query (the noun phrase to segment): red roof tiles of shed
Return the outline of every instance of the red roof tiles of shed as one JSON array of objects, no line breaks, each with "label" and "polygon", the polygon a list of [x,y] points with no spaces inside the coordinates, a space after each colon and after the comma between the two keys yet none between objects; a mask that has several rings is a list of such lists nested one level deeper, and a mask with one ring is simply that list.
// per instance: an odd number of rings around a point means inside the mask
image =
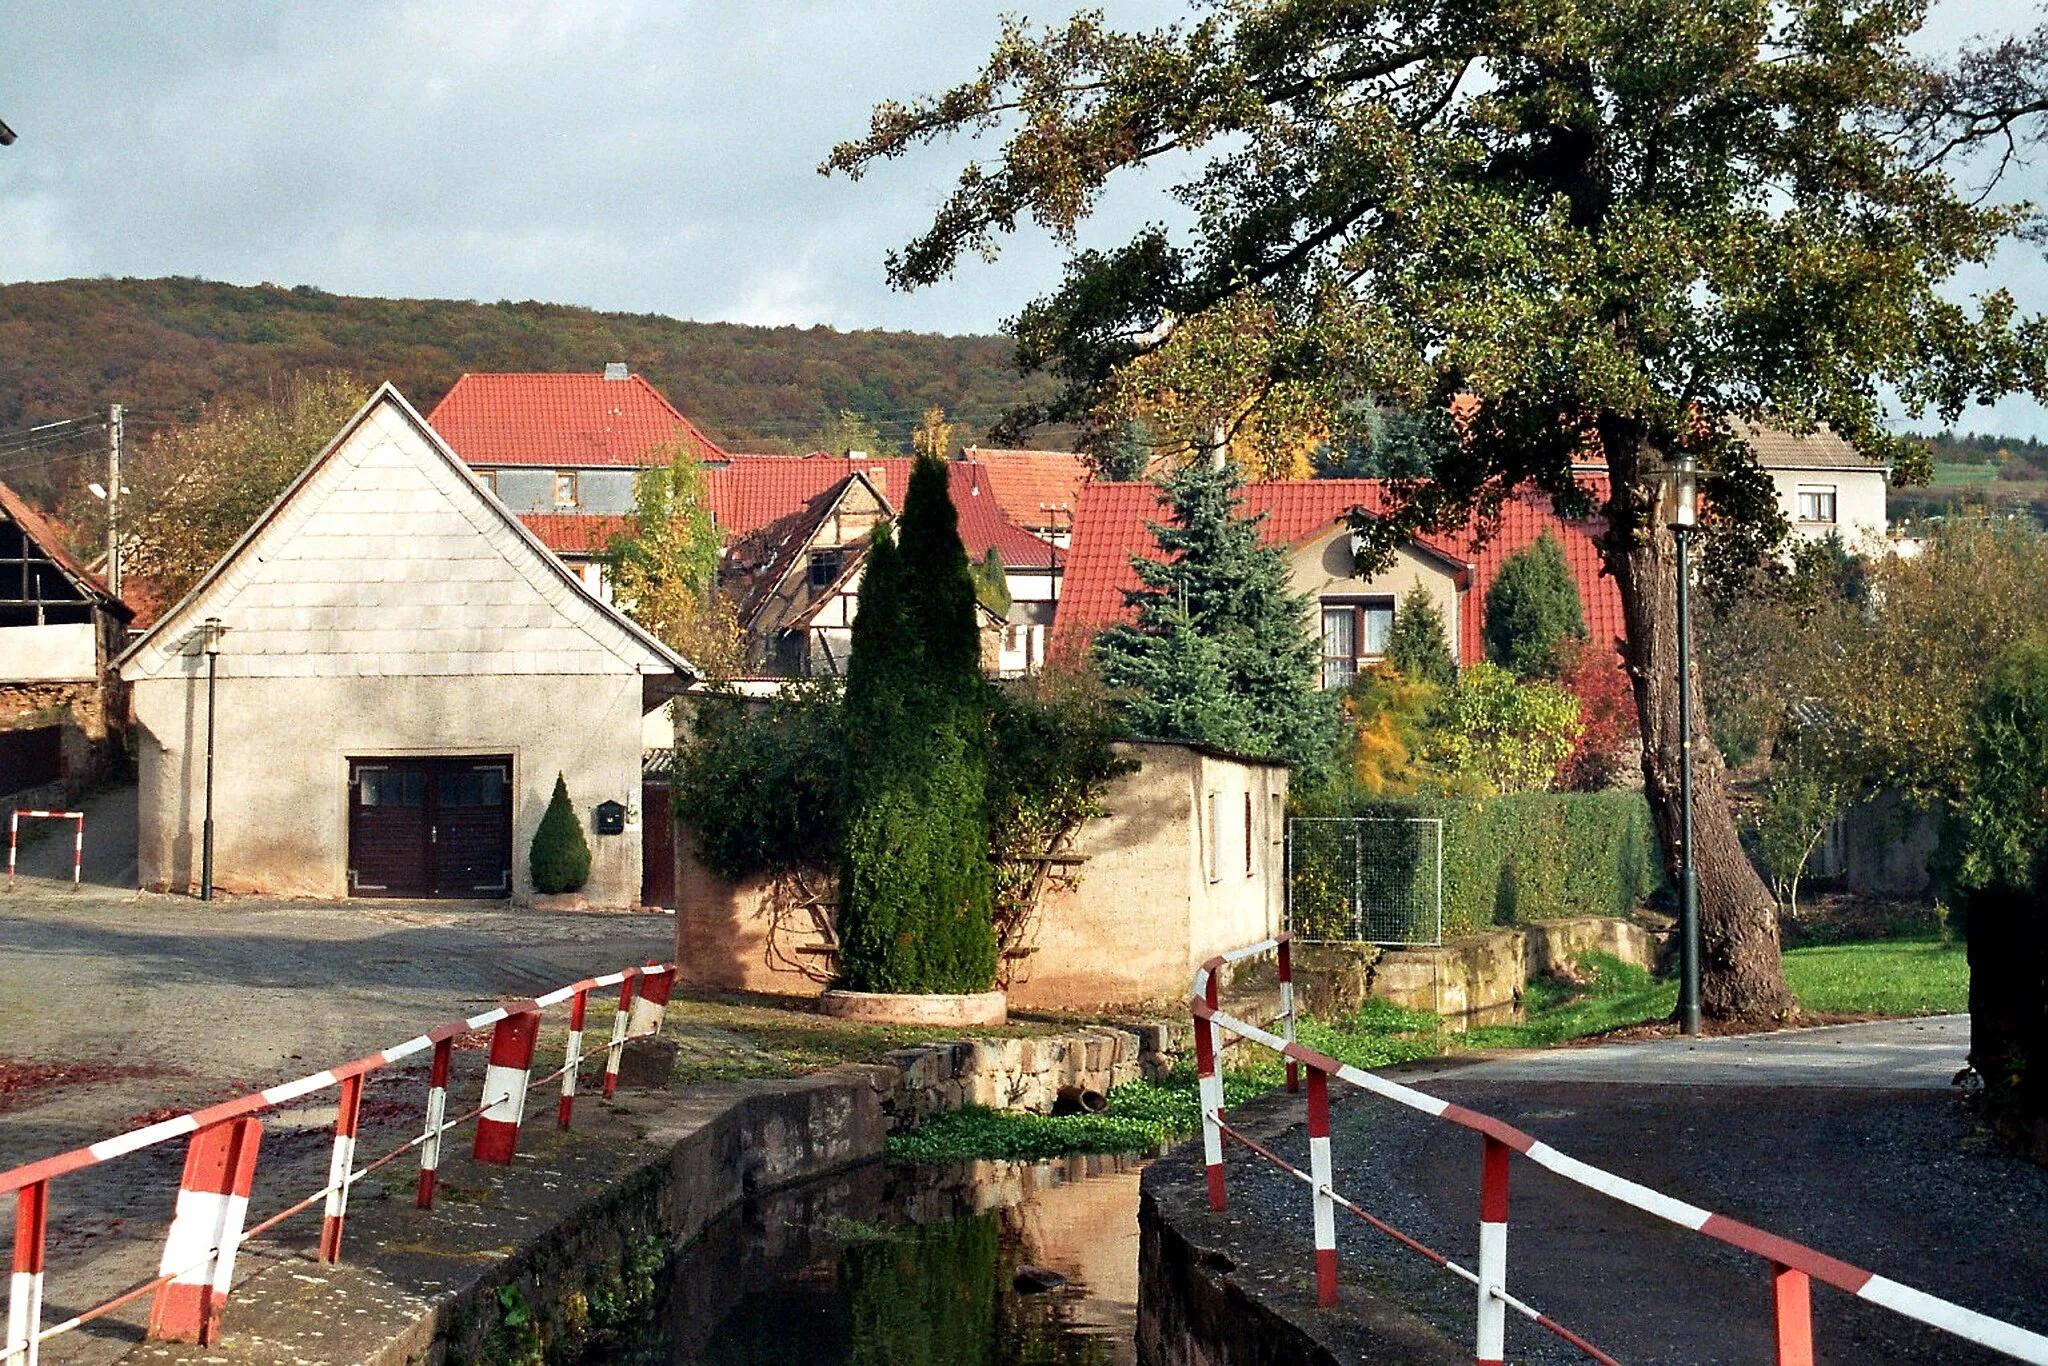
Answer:
[{"label": "red roof tiles of shed", "polygon": [[455,452],[472,466],[639,467],[654,463],[664,445],[678,441],[704,459],[724,459],[726,452],[702,433],[640,375],[617,380],[590,373],[491,373],[463,375],[435,408],[428,421]]},{"label": "red roof tiles of shed", "polygon": [[1081,489],[1091,476],[1084,458],[1071,453],[1014,449],[966,447],[962,460],[982,466],[999,506],[1010,521],[1022,527],[1064,526],[1069,523]]},{"label": "red roof tiles of shed", "polygon": [[[1145,523],[1165,521],[1168,515],[1155,484],[1096,482],[1082,487],[1055,626],[1054,650],[1064,652],[1078,648],[1104,626],[1126,618],[1125,593],[1142,586],[1131,566],[1132,556],[1157,556],[1158,546]],[[1471,568],[1468,600],[1476,610],[1505,559],[1549,531],[1562,545],[1584,600],[1590,637],[1596,640],[1618,639],[1624,632],[1619,593],[1612,579],[1604,576],[1595,537],[1605,528],[1599,520],[1567,522],[1552,513],[1547,495],[1526,491],[1508,500],[1489,539],[1474,531],[1417,538],[1420,545],[1437,556]],[[1304,480],[1249,484],[1243,492],[1243,511],[1263,515],[1261,539],[1273,545],[1297,545],[1343,522],[1353,507],[1384,508],[1386,488],[1375,480]],[[1460,658],[1483,658],[1481,610],[1461,612]]]},{"label": "red roof tiles of shed", "polygon": [[624,515],[565,513],[561,514],[520,514],[520,521],[539,538],[546,547],[557,554],[591,556],[604,553],[613,537],[629,533],[632,520]]}]

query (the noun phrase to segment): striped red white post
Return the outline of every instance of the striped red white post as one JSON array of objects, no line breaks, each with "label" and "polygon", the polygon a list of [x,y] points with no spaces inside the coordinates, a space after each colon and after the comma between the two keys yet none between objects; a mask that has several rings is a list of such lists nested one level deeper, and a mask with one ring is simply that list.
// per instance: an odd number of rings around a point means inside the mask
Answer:
[{"label": "striped red white post", "polygon": [[417,1208],[432,1209],[441,1150],[448,1081],[453,1040],[450,1036],[435,1041],[416,1195]]},{"label": "striped red white post", "polygon": [[232,1285],[233,1267],[255,1172],[262,1125],[256,1118],[237,1118],[196,1131],[189,1144],[172,1224],[167,1236],[158,1274],[173,1278],[157,1290],[149,1316],[148,1340],[212,1343],[218,1339],[222,1311]]},{"label": "striped red white post", "polygon": [[495,1024],[488,1060],[482,1100],[484,1111],[478,1120],[472,1155],[478,1160],[503,1165],[513,1163],[538,1036],[540,1019],[538,1011],[527,1010],[507,1016]]},{"label": "striped red white post", "polygon": [[1333,1169],[1328,1096],[1328,1077],[1320,1069],[1310,1068],[1307,1080],[1308,1133],[1313,1199],[1313,1219],[1318,1307],[1334,1308],[1338,1301],[1338,1282],[1333,1190]]},{"label": "striped red white post", "polygon": [[[1224,1177],[1222,1143],[1223,1106],[1224,1102],[1218,1032],[1212,1019],[1203,1014],[1195,1019],[1195,1027],[1199,1099],[1202,1118],[1204,1154],[1209,1209],[1223,1211],[1227,1204]],[[1213,970],[1208,978],[1207,1001],[1212,1009],[1216,1006],[1217,990],[1216,979]]]},{"label": "striped red white post", "polygon": [[329,1264],[338,1263],[354,1158],[364,1076],[359,1073],[341,1078],[334,1142],[331,1155],[326,1202],[318,1250],[318,1261]]},{"label": "striped red white post", "polygon": [[74,888],[81,886],[83,826],[84,818],[81,812],[74,816],[75,831],[74,836]]},{"label": "striped red white post", "polygon": [[[1282,1017],[1284,1024],[1284,1038],[1289,1043],[1295,1043],[1297,1036],[1294,990],[1291,959],[1291,940],[1283,935],[1278,941],[1277,962]],[[1300,1066],[1294,1059],[1289,1057],[1285,1065],[1286,1089],[1292,1094],[1300,1089]]]},{"label": "striped red white post", "polygon": [[639,995],[632,1008],[628,1037],[638,1038],[659,1035],[665,1023],[666,1010],[674,982],[674,971],[651,965],[642,970]]},{"label": "striped red white post", "polygon": [[8,887],[11,892],[15,886],[20,811],[10,812],[10,835],[8,865]]},{"label": "striped red white post", "polygon": [[1504,1360],[1505,1294],[1507,1259],[1509,1169],[1510,1148],[1489,1134],[1483,1138],[1481,1217],[1478,1265],[1476,1362],[1481,1366],[1501,1366]]},{"label": "striped red white post", "polygon": [[558,1126],[565,1129],[570,1127],[579,1069],[582,1059],[581,1049],[588,993],[586,989],[576,991],[572,1000],[571,1017],[558,1105]]},{"label": "striped red white post", "polygon": [[17,1191],[8,1312],[6,1366],[37,1366],[44,1276],[44,1257],[49,1183],[41,1180]]},{"label": "striped red white post", "polygon": [[1810,1277],[1804,1272],[1773,1262],[1776,1357],[1777,1366],[1813,1366],[1814,1360],[1812,1334]]},{"label": "striped red white post", "polygon": [[620,994],[607,1053],[603,1090],[603,1095],[610,1100],[615,1094],[622,1050],[634,1010],[634,1000],[638,978],[636,970],[627,973],[620,985]]}]

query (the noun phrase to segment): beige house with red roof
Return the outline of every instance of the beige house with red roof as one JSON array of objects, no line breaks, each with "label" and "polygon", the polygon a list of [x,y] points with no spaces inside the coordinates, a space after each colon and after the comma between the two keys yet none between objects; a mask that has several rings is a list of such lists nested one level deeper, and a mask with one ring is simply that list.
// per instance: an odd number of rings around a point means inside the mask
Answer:
[{"label": "beige house with red roof", "polygon": [[[1506,559],[1548,533],[1558,540],[1579,586],[1591,639],[1613,641],[1624,634],[1619,593],[1612,579],[1604,576],[1596,538],[1602,529],[1600,521],[1568,522],[1552,512],[1547,496],[1525,491],[1508,500],[1493,528],[1419,537],[1376,576],[1358,578],[1349,516],[1353,509],[1380,510],[1386,506],[1387,488],[1372,480],[1304,480],[1252,483],[1243,489],[1242,511],[1258,517],[1263,541],[1286,548],[1292,587],[1312,600],[1312,624],[1323,642],[1322,684],[1340,688],[1383,656],[1401,598],[1419,584],[1430,593],[1447,627],[1454,658],[1460,666],[1483,659],[1483,607],[1485,595]],[[1170,519],[1157,487],[1149,483],[1092,483],[1081,490],[1053,643],[1054,655],[1085,650],[1097,631],[1129,616],[1125,594],[1141,587],[1131,559],[1160,553],[1147,524]]]}]

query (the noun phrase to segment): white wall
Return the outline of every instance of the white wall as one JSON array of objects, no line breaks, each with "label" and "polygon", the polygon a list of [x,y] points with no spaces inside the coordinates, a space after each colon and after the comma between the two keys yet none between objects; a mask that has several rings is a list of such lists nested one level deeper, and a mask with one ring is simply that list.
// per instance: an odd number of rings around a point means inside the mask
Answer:
[{"label": "white wall", "polygon": [[91,682],[99,677],[96,625],[91,622],[0,628],[0,682]]},{"label": "white wall", "polygon": [[[559,772],[564,776],[594,855],[585,895],[593,905],[631,906],[640,900],[641,834],[597,837],[591,830],[592,808],[608,798],[639,809],[641,763],[641,684],[636,675],[523,677],[333,678],[222,677],[218,684],[215,749],[215,883],[233,893],[322,898],[347,897],[348,761],[351,757],[510,754],[513,760],[512,860],[515,898],[532,896],[528,851]],[[203,673],[141,680],[133,688],[139,771],[139,879],[144,887],[187,891],[199,882],[204,793],[206,686]]]},{"label": "white wall", "polygon": [[[1768,471],[1776,488],[1779,506],[1797,538],[1820,541],[1837,532],[1851,549],[1870,550],[1878,548],[1887,536],[1887,475],[1883,469],[1848,469],[1802,470],[1773,468]],[[1836,490],[1836,517],[1833,523],[1799,521],[1797,493],[1807,488]]]}]

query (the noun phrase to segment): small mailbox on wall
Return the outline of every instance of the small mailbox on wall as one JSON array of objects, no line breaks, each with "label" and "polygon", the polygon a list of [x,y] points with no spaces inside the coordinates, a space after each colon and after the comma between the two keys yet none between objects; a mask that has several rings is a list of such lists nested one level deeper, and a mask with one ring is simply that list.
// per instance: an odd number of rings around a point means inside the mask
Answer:
[{"label": "small mailbox on wall", "polygon": [[597,805],[594,812],[594,830],[599,835],[618,835],[624,832],[626,816],[626,807],[617,801],[607,800]]}]

